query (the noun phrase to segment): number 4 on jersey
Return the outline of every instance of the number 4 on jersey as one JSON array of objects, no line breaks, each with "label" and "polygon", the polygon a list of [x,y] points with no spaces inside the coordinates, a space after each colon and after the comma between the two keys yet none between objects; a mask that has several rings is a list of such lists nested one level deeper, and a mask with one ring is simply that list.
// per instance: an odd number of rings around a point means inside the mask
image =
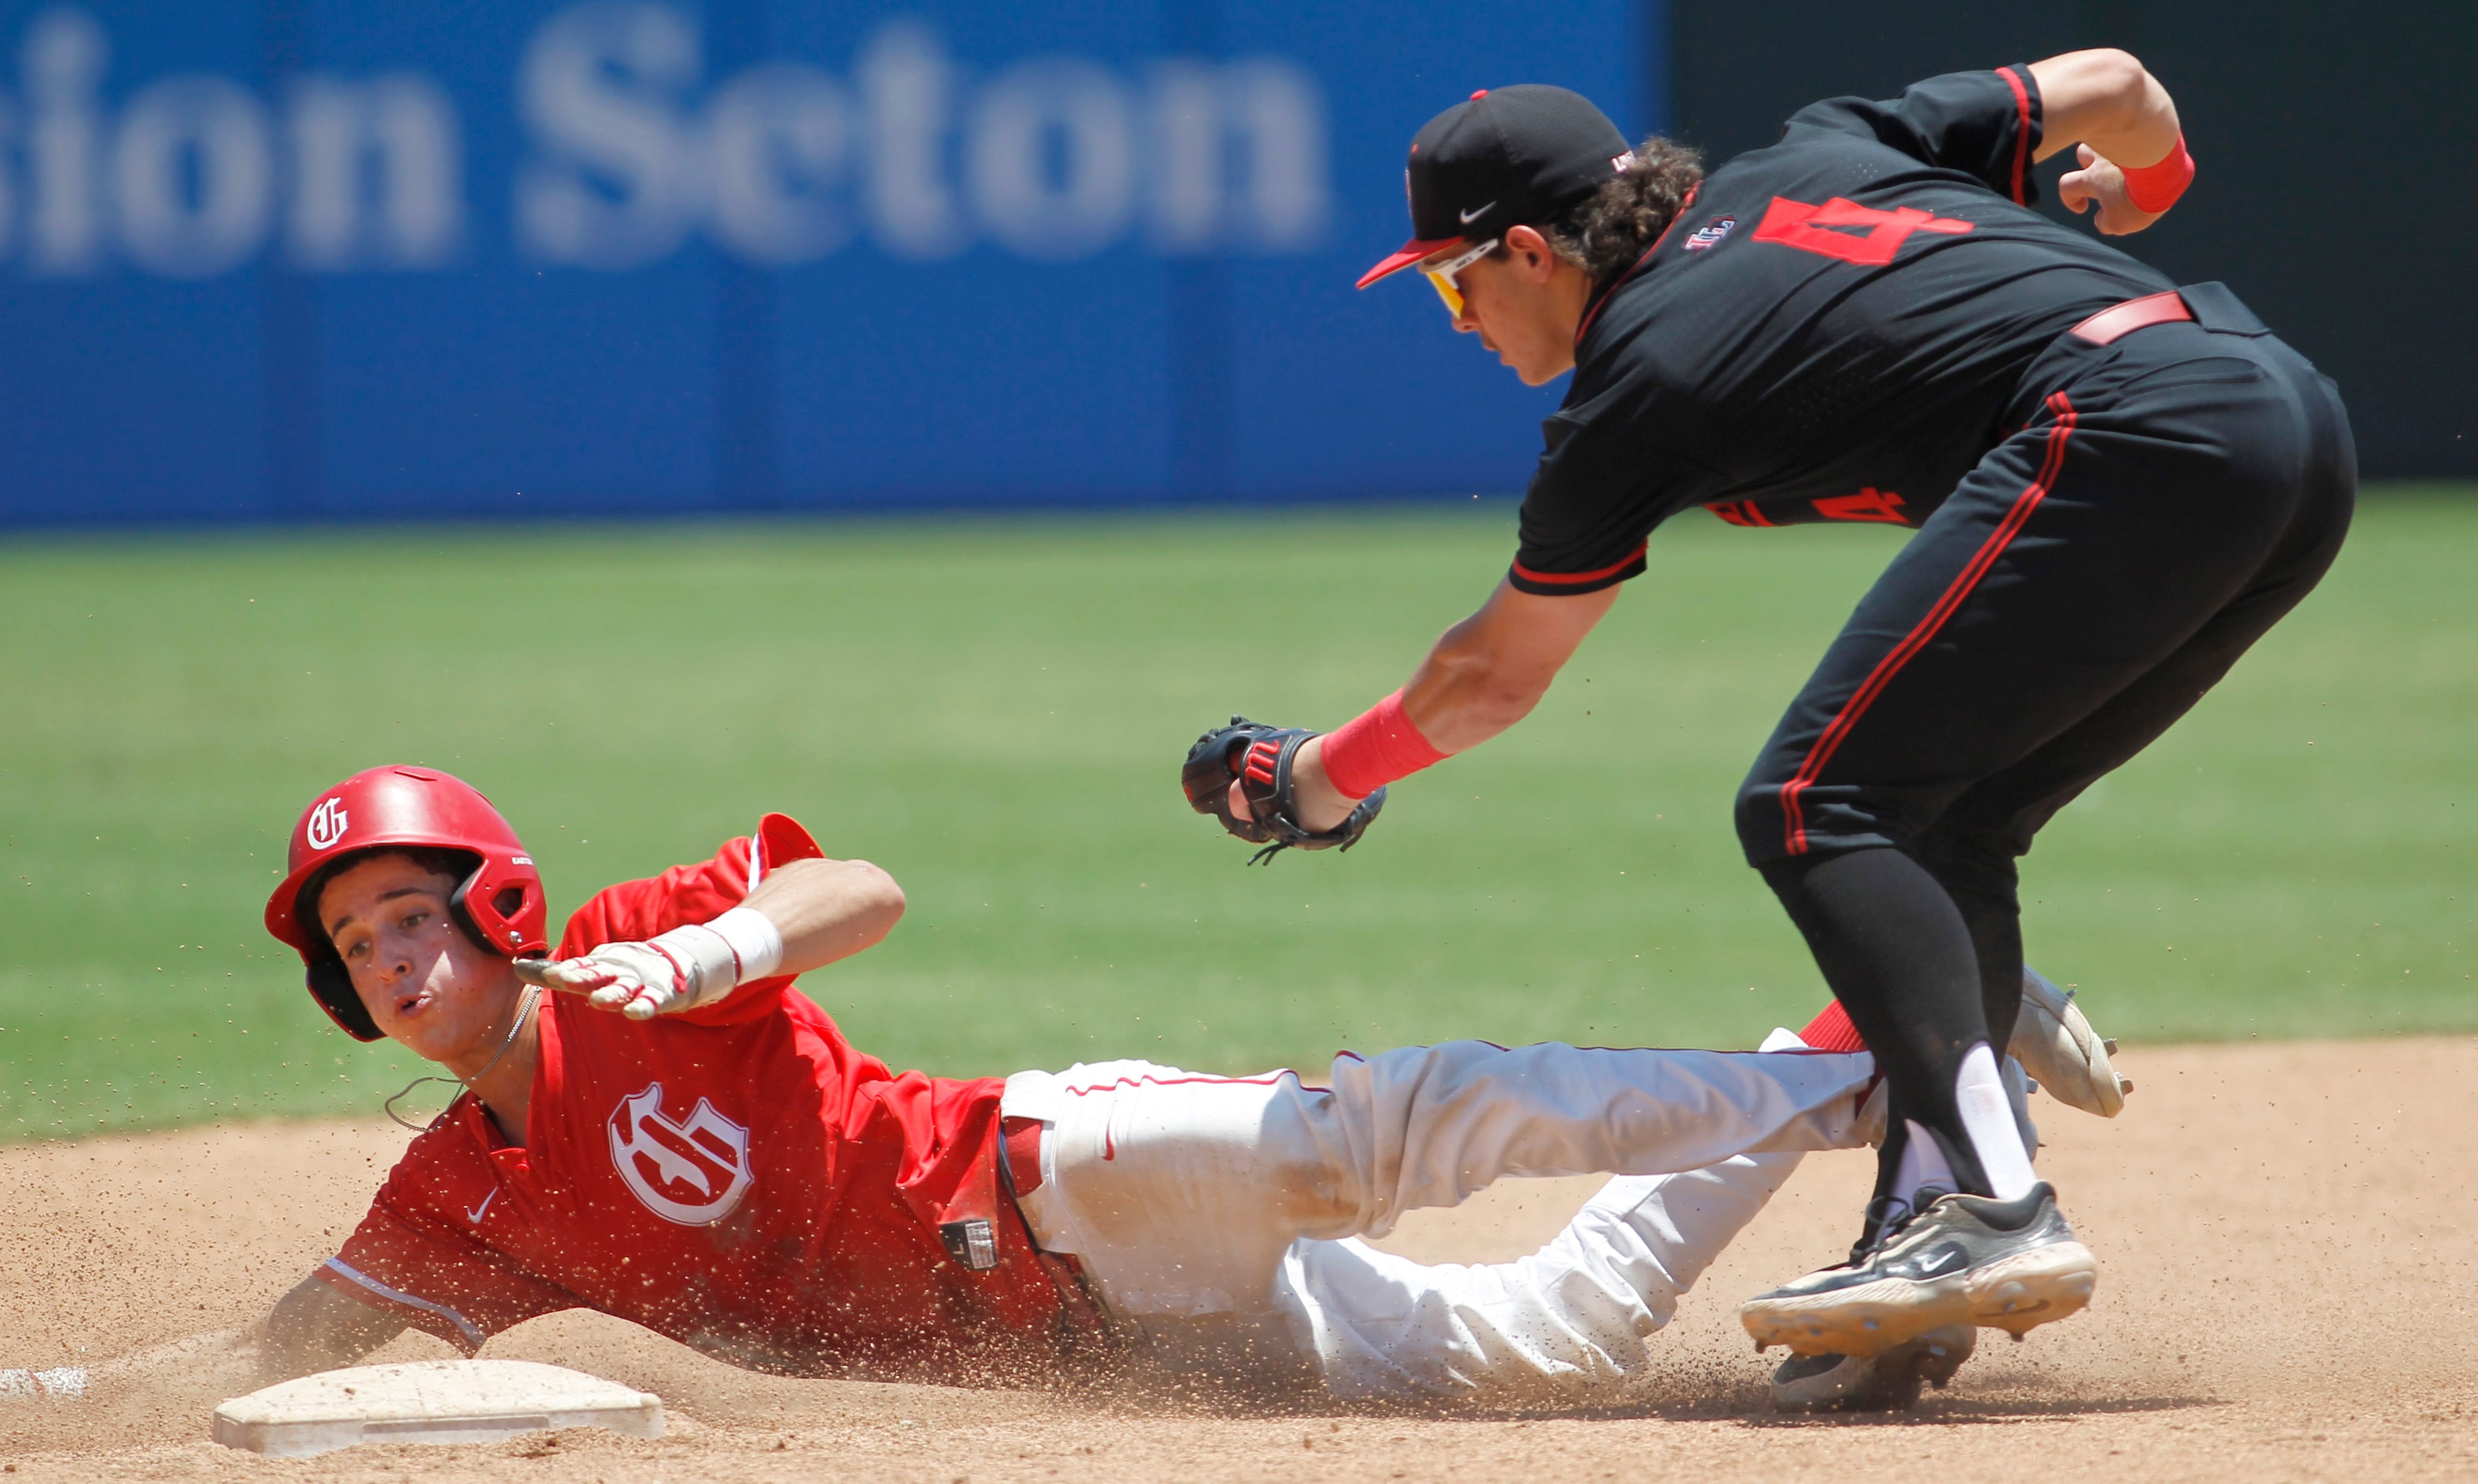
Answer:
[{"label": "number 4 on jersey", "polygon": [[1973,231],[1973,222],[1934,217],[1931,213],[1908,207],[1884,212],[1837,196],[1819,206],[1774,197],[1753,239],[1775,243],[1858,264],[1879,266],[1890,264],[1903,241],[1915,231],[1960,236]]}]

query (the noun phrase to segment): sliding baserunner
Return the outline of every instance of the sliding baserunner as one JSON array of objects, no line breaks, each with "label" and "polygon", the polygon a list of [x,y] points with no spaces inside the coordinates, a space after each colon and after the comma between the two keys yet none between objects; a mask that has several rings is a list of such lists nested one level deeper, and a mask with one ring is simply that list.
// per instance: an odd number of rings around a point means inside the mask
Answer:
[{"label": "sliding baserunner", "polygon": [[[552,959],[541,877],[524,843],[479,792],[437,770],[382,767],[325,791],[299,818],[266,924],[304,959],[311,994],[342,1029],[365,1042],[388,1037],[446,1069],[463,1086],[455,1103],[411,1144],[349,1240],[240,1341],[186,1343],[172,1358],[189,1384],[223,1395],[359,1359],[411,1325],[471,1353],[510,1324],[573,1307],[623,1317],[733,1364],[790,1373],[1017,1385],[1118,1366],[1148,1351],[1364,1398],[1592,1395],[1641,1373],[1678,1297],[1788,1174],[1804,1150],[1858,1145],[1882,1127],[1870,1058],[1849,1049],[1778,1054],[1452,1044],[1336,1059],[1326,1090],[1285,1072],[1220,1078],[1132,1061],[959,1081],[894,1071],[853,1048],[791,979],[870,948],[896,926],[904,897],[887,873],[864,862],[828,860],[796,822],[775,815],[713,857],[602,891],[573,916]],[[1365,1246],[1409,1210],[1454,1204],[1500,1176],[1618,1173],[1551,1245],[1514,1264],[1426,1267]],[[1829,1378],[1830,1399],[1904,1399],[1960,1362],[1929,1346]],[[1846,1023],[1831,1013],[1809,1033],[1854,1048]]]},{"label": "sliding baserunner", "polygon": [[1737,833],[1887,1075],[1893,1109],[1877,1185],[1849,1261],[1748,1301],[1741,1315],[1755,1338],[1803,1353],[1869,1353],[1955,1322],[2022,1330],[2081,1309],[2098,1272],[2015,1142],[1998,1070],[2024,985],[2016,862],[2061,806],[2159,737],[2318,582],[2344,540],[2356,486],[2349,426],[2334,388],[2218,283],[2178,288],[2155,269],[2032,211],[2032,162],[2079,146],[2060,194],[2110,235],[2141,231],[2170,208],[2195,173],[2170,95],[2124,52],[2092,51],[1919,82],[1895,100],[1828,99],[1794,115],[1780,141],[1706,174],[1694,153],[1656,137],[1633,148],[1591,103],[1561,88],[1523,86],[1474,94],[1420,130],[1406,164],[1414,238],[1361,280],[1419,267],[1467,331],[1532,386],[1574,372],[1524,502],[1513,566],[1479,611],[1446,633],[1403,689],[1329,736],[1238,722],[1200,740],[1184,778],[1191,802],[1268,848],[1349,845],[1369,826],[1387,785],[1520,721],[1644,562],[1649,532],[1695,506],[1742,527],[1849,520],[1917,529],[1832,643],[1760,754],[1736,799]]}]

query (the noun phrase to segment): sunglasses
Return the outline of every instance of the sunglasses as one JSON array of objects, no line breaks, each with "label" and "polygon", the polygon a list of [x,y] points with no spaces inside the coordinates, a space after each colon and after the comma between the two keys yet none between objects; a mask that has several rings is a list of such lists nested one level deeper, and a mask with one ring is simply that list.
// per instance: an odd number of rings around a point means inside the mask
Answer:
[{"label": "sunglasses", "polygon": [[1455,281],[1455,275],[1496,249],[1501,239],[1492,238],[1436,265],[1421,264],[1421,270],[1454,316],[1459,319],[1465,314],[1465,299]]}]

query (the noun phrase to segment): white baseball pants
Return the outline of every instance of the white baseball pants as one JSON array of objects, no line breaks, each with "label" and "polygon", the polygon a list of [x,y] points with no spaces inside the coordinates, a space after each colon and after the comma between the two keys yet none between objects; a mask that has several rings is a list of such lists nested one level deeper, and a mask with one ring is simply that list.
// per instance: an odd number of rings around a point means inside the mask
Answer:
[{"label": "white baseball pants", "polygon": [[[1646,1369],[1645,1338],[1671,1316],[1676,1299],[1788,1175],[1804,1150],[1860,1145],[1882,1130],[1861,1124],[1873,1062],[1866,1054],[1580,1048],[1554,1044],[1513,1048],[1465,1042],[1335,1059],[1329,1089],[1307,1088],[1289,1070],[1244,1078],[1205,1076],[1134,1061],[1011,1076],[1002,1112],[1044,1121],[1041,1182],[1020,1203],[1041,1246],[1076,1255],[1100,1298],[1117,1317],[1154,1336],[1219,1316],[1266,1320],[1282,1328],[1328,1390],[1341,1396],[1520,1396],[1601,1385]],[[1414,1265],[1351,1239],[1386,1234],[1406,1210],[1454,1205],[1500,1177],[1619,1173],[1548,1247],[1515,1264]]]}]

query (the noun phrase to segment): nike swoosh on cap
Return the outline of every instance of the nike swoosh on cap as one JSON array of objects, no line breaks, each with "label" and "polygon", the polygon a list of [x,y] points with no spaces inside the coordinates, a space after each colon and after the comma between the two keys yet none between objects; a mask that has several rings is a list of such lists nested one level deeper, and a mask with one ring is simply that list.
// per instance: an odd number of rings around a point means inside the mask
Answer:
[{"label": "nike swoosh on cap", "polygon": [[1467,226],[1499,204],[1493,200],[1479,209],[1458,213],[1461,223]]}]

